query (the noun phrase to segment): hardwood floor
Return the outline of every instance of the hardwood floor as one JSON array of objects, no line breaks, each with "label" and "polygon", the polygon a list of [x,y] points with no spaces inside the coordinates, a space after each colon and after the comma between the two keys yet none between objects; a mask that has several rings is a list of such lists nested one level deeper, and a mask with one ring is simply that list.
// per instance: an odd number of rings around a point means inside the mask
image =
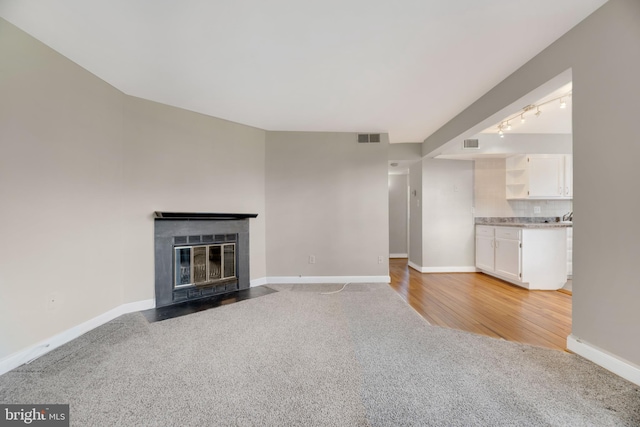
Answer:
[{"label": "hardwood floor", "polygon": [[448,327],[512,341],[540,346],[564,351],[566,347],[566,338],[571,332],[571,295],[555,291],[530,291],[481,273],[420,273],[408,267],[406,259],[390,259],[391,286],[420,314],[433,325]]}]

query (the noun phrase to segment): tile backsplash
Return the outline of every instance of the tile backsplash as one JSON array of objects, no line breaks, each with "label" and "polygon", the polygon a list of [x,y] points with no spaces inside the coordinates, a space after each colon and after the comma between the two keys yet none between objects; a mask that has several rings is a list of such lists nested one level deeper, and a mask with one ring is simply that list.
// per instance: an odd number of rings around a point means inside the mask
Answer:
[{"label": "tile backsplash", "polygon": [[[499,158],[475,159],[474,184],[475,206],[475,217],[560,217],[569,212],[573,209],[571,200],[516,200],[510,201],[506,200],[506,160]],[[535,212],[536,207],[540,207],[540,213]]]}]

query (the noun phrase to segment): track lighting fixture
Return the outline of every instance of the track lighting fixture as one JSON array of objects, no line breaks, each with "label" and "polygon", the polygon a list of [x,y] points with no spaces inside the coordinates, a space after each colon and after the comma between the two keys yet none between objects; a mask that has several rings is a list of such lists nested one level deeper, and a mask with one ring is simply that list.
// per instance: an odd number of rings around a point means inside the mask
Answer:
[{"label": "track lighting fixture", "polygon": [[535,109],[537,111],[533,114],[538,118],[542,113],[541,107],[556,101],[560,100],[560,108],[565,109],[567,108],[566,98],[570,98],[572,95],[572,91],[571,91],[561,96],[546,101],[539,104],[531,104],[524,107],[522,111],[502,121],[498,126],[498,133],[502,139],[504,136],[504,131],[508,131],[512,129],[511,122],[519,117],[521,123],[525,123],[526,119],[525,115]]}]

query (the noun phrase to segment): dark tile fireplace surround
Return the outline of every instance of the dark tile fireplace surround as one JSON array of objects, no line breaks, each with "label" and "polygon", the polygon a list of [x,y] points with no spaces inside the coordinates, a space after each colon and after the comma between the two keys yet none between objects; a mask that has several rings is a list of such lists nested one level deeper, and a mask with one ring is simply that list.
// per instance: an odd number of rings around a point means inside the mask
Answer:
[{"label": "dark tile fireplace surround", "polygon": [[199,213],[154,212],[155,265],[155,292],[157,308],[242,290],[249,289],[250,285],[249,264],[249,218],[256,218],[257,214]]}]

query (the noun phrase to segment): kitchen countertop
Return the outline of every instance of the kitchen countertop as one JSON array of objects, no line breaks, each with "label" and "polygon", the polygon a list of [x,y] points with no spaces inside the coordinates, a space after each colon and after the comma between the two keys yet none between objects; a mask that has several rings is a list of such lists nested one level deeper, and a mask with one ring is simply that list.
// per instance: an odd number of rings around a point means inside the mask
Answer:
[{"label": "kitchen countertop", "polygon": [[532,228],[568,228],[572,227],[572,221],[559,221],[560,218],[554,217],[476,217],[476,225],[496,226],[507,227]]},{"label": "kitchen countertop", "polygon": [[521,223],[513,222],[515,223],[495,222],[491,222],[489,223],[476,223],[476,225],[496,226],[507,227],[532,228],[567,228],[572,227],[572,222],[564,222],[542,223]]}]

